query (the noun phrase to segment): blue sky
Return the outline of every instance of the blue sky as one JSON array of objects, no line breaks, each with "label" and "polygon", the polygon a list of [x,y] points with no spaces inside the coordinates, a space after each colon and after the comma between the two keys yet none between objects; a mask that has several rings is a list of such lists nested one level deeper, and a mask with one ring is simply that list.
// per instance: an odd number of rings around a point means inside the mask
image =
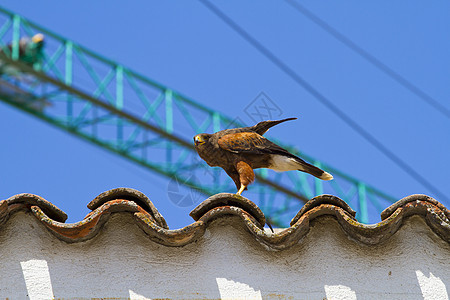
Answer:
[{"label": "blue sky", "polygon": [[[271,129],[271,134],[313,156],[398,198],[417,193],[433,194],[388,159],[233,31],[198,1],[60,1],[23,1],[3,0],[2,6],[182,93],[210,107],[251,124],[243,109],[261,92],[265,93],[283,110],[283,117],[298,116],[297,122]],[[449,174],[450,120],[390,78],[282,1],[245,2],[241,1],[215,1],[216,5],[365,129],[437,187],[446,195],[450,195]],[[132,187],[144,192],[162,213],[171,228],[179,228],[192,222],[188,214],[193,207],[180,208],[169,202],[167,194],[167,180],[121,158],[82,141],[0,102],[0,124],[2,131],[0,182],[0,198],[4,199],[18,193],[27,192],[42,196],[68,213],[70,223],[80,220],[89,212],[85,205],[103,191],[117,187]],[[302,4],[337,30],[449,109],[450,47],[450,3],[443,1],[426,2],[416,1],[339,1],[301,1]]]}]

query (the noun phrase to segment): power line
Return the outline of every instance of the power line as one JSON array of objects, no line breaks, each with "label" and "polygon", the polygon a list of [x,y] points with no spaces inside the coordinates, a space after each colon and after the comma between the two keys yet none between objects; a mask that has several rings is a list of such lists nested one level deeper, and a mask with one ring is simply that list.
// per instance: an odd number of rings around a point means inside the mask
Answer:
[{"label": "power line", "polygon": [[353,42],[317,16],[300,4],[293,0],[284,0],[290,5],[299,12],[331,35],[348,47],[365,59],[395,81],[417,96],[420,99],[424,101],[443,115],[450,119],[450,110],[405,78],[369,53]]},{"label": "power line", "polygon": [[367,131],[359,125],[340,109],[330,100],[323,95],[304,79],[282,61],[275,55],[219,9],[207,0],[199,0],[200,2],[255,48],[262,54],[313,96],[334,113],[342,120],[360,135],[408,174],[439,197],[448,201],[448,198],[436,187],[423,177],[405,162],[397,156]]}]

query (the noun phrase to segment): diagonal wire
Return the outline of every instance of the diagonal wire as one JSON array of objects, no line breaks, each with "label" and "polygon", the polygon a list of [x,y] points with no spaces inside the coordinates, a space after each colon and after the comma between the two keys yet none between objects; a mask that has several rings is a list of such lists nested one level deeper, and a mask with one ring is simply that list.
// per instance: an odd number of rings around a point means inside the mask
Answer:
[{"label": "diagonal wire", "polygon": [[450,110],[412,83],[398,73],[353,42],[317,16],[300,4],[293,0],[284,0],[300,13],[306,17],[331,35],[351,49],[398,83],[414,94],[419,98],[450,119]]},{"label": "diagonal wire", "polygon": [[412,168],[404,161],[386,147],[372,135],[341,110],[338,106],[334,105],[332,101],[324,96],[316,89],[274,54],[253,37],[218,8],[207,0],[199,0],[202,4],[212,12],[232,29],[249,43],[268,59],[307,91],[335,114],[349,126],[367,141],[418,182],[441,198],[449,201],[447,197],[436,187]]}]

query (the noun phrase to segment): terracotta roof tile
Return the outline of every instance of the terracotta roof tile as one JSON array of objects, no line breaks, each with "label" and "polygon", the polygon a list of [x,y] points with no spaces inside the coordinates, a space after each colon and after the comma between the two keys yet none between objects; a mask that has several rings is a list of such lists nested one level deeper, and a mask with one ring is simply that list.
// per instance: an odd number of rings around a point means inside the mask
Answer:
[{"label": "terracotta roof tile", "polygon": [[323,204],[330,204],[341,208],[351,215],[354,218],[356,215],[356,213],[346,202],[339,198],[335,196],[331,195],[328,195],[324,194],[326,195],[321,195],[313,198],[304,205],[297,214],[292,220],[290,224],[291,226],[297,222],[300,218],[303,215],[308,211],[315,207],[319,206]]},{"label": "terracotta roof tile", "polygon": [[39,196],[32,194],[24,193],[13,196],[6,200],[11,209],[15,204],[19,204],[21,206],[17,206],[17,209],[28,208],[28,209],[33,205],[39,206],[48,216],[57,221],[61,222],[65,222],[67,219],[67,214],[54,205],[43,198]]},{"label": "terracotta roof tile", "polygon": [[113,213],[125,213],[132,214],[137,224],[148,236],[152,240],[158,243],[169,246],[182,246],[192,242],[202,237],[209,223],[218,218],[227,218],[231,215],[239,217],[253,237],[262,244],[272,249],[283,250],[297,243],[309,232],[310,224],[314,219],[326,216],[336,219],[345,233],[352,239],[370,245],[374,245],[389,239],[402,225],[405,219],[413,215],[421,216],[432,230],[446,242],[450,244],[450,215],[449,210],[436,200],[426,195],[411,195],[398,201],[383,211],[381,215],[382,221],[376,224],[368,225],[359,223],[355,218],[355,212],[343,200],[331,195],[324,195],[318,196],[308,201],[293,219],[289,228],[280,229],[275,233],[270,233],[263,228],[265,224],[265,217],[261,210],[251,201],[243,197],[227,193],[223,193],[212,196],[203,202],[190,213],[195,222],[183,228],[175,230],[170,230],[161,214],[157,210],[150,200],[145,195],[138,191],[126,188],[119,188],[104,192],[87,205],[92,211],[84,219],[76,223],[66,224],[67,215],[48,201],[38,196],[30,194],[20,194],[0,202],[0,225],[6,223],[10,215],[20,210],[28,210],[58,238],[69,243],[84,241],[93,238],[101,229]]},{"label": "terracotta roof tile", "polygon": [[167,224],[165,220],[147,196],[139,191],[133,189],[127,188],[115,188],[102,193],[89,203],[87,206],[89,209],[94,210],[109,201],[119,199],[127,200],[135,202],[136,204],[140,206],[150,214],[152,215],[153,219],[157,222],[159,226],[168,229]]},{"label": "terracotta roof tile", "polygon": [[211,196],[191,211],[190,216],[196,221],[200,219],[204,215],[213,209],[217,207],[238,207],[250,214],[258,223],[259,227],[263,228],[266,222],[265,217],[263,213],[258,206],[251,201],[241,196],[236,194],[225,193],[222,193]]}]

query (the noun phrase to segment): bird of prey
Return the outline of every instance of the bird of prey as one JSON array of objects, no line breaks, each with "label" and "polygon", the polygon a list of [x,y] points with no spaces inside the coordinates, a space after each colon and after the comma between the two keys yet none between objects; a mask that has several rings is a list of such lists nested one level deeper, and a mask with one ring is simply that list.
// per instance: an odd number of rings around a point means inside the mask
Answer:
[{"label": "bird of prey", "polygon": [[[42,63],[44,56],[43,50],[44,44],[44,34],[38,33],[31,38],[27,37],[24,37],[19,40],[17,49],[18,51],[18,59],[23,63],[29,66],[34,67],[40,67]],[[20,75],[22,72],[16,67],[12,66],[0,59],[0,74],[6,74],[17,78],[23,80]],[[0,45],[0,57],[4,55],[9,58],[12,58],[14,47],[12,42],[7,45],[2,47]]]},{"label": "bird of prey", "polygon": [[217,166],[223,168],[228,175],[232,178],[238,190],[237,194],[239,195],[254,181],[255,177],[253,169],[262,168],[268,168],[279,172],[286,171],[296,170],[308,173],[322,180],[329,180],[334,179],[332,175],[306,162],[283,148],[263,137],[263,135],[272,127],[283,122],[297,119],[295,118],[288,118],[283,120],[271,121],[263,121],[253,126],[240,128],[222,130],[212,134],[203,133],[199,134],[194,137],[195,148],[200,157],[211,167]]},{"label": "bird of prey", "polygon": [[[19,40],[18,47],[19,60],[31,66],[35,63],[37,63],[39,59],[42,59],[44,43],[45,36],[41,33],[39,33],[34,35],[31,39],[28,37],[24,37]],[[0,48],[0,52],[2,52],[9,57],[11,57],[13,49],[13,44],[11,43],[4,47],[5,48]]]}]

